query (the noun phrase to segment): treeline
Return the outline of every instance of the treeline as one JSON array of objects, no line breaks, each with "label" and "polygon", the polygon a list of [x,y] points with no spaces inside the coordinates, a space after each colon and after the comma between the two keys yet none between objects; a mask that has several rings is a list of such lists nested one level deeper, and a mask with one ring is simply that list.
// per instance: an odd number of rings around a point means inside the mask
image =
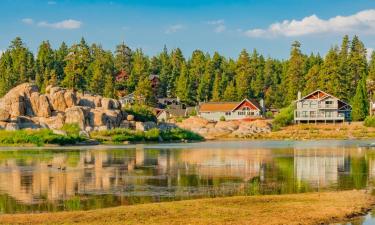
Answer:
[{"label": "treeline", "polygon": [[[160,54],[150,57],[144,54],[142,49],[131,49],[123,43],[119,44],[114,52],[105,50],[98,44],[88,45],[83,37],[79,43],[68,46],[64,43],[57,49],[53,49],[48,41],[43,41],[39,47],[35,57],[19,37],[14,39],[9,47],[0,58],[0,96],[4,95],[9,89],[20,83],[31,81],[35,82],[43,92],[47,85],[52,84],[77,89],[110,97],[115,97],[119,94],[135,93],[142,96],[146,103],[151,104],[155,101],[156,95],[160,97],[178,97],[184,102],[192,105],[202,101],[233,101],[245,98],[264,98],[267,107],[280,108],[289,105],[291,101],[295,100],[299,90],[306,94],[316,89],[321,89],[353,104],[353,110],[360,110],[362,120],[368,112],[368,95],[374,93],[375,73],[375,53],[368,62],[366,56],[366,48],[356,35],[351,40],[345,35],[340,46],[333,46],[323,58],[318,54],[307,55],[301,52],[301,44],[297,41],[292,44],[289,59],[283,60],[266,57],[258,53],[256,49],[249,53],[246,49],[242,50],[237,59],[233,59],[225,57],[216,52],[212,56],[199,50],[195,50],[190,57],[185,57],[179,48],[168,51],[165,47]],[[151,84],[148,78],[150,74],[158,74],[160,79],[160,84],[156,94],[151,88]],[[116,79],[116,75],[122,72],[124,79]]]}]

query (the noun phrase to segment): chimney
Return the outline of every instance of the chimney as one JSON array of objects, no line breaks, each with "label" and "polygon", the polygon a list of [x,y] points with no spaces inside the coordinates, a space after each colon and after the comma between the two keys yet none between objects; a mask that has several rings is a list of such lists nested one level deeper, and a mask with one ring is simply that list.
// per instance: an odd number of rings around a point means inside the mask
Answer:
[{"label": "chimney", "polygon": [[300,100],[302,98],[301,93],[302,92],[298,91],[298,100]]},{"label": "chimney", "polygon": [[262,99],[261,98],[259,102],[262,112],[265,112],[265,107],[263,98]]}]

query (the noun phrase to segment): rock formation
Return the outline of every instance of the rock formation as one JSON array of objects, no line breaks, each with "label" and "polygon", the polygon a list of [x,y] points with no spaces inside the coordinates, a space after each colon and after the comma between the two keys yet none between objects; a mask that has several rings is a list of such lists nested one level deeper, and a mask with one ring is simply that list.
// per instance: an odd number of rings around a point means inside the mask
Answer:
[{"label": "rock formation", "polygon": [[4,97],[0,99],[0,129],[16,130],[17,129],[29,128],[34,129],[39,128],[60,129],[66,123],[77,123],[83,131],[90,131],[102,129],[107,129],[119,127],[131,116],[122,111],[120,102],[114,99],[106,98],[97,95],[85,94],[76,92],[59,87],[47,86],[45,95],[40,93],[36,85],[28,83],[24,83],[10,90]]},{"label": "rock formation", "polygon": [[253,136],[258,134],[271,132],[271,124],[264,120],[246,121],[240,120],[226,121],[210,122],[202,118],[198,117],[189,117],[176,125],[180,127],[202,135],[205,139],[230,138],[244,138]]}]

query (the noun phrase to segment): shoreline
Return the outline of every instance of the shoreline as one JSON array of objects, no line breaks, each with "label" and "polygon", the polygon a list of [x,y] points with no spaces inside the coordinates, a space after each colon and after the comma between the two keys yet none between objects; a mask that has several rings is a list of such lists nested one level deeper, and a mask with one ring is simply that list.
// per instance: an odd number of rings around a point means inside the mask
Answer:
[{"label": "shoreline", "polygon": [[64,212],[28,214],[6,214],[0,215],[0,223],[10,224],[127,224],[241,224],[316,224],[337,223],[344,222],[353,218],[364,215],[375,205],[375,197],[365,191],[351,190],[352,191],[306,193],[279,195],[249,196],[242,196],[176,201],[172,202],[152,203],[99,209],[97,210]]}]

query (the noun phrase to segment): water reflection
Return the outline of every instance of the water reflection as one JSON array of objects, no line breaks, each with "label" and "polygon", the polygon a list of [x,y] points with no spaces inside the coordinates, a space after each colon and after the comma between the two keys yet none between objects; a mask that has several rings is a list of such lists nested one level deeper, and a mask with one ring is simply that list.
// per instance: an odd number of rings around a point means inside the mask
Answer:
[{"label": "water reflection", "polygon": [[129,149],[87,150],[42,150],[0,151],[0,213],[32,211],[51,211],[85,209],[149,202],[220,196],[237,195],[278,194],[335,189],[367,188],[371,184],[375,174],[375,156],[370,150],[348,147],[311,147],[303,149],[298,147],[274,148],[249,148],[245,146],[236,148],[217,147],[213,148],[179,148],[175,149],[163,148],[159,149],[155,148],[147,149],[140,147]]}]

